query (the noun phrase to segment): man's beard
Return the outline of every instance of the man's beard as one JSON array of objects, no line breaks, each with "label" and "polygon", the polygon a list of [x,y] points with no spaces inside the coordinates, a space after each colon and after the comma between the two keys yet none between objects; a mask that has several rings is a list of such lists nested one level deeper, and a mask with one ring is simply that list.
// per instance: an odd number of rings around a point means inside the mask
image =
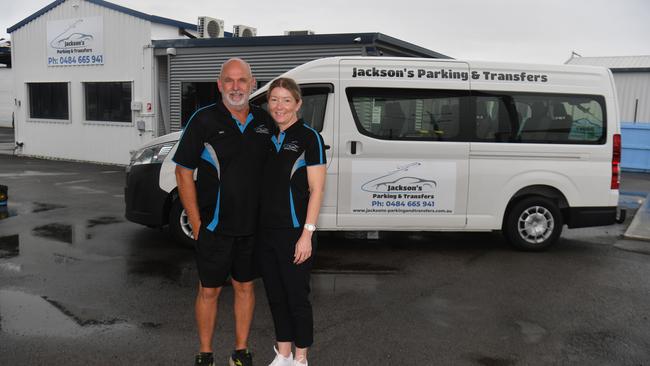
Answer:
[{"label": "man's beard", "polygon": [[[248,105],[249,99],[249,95],[245,94],[241,92],[231,92],[223,95],[223,100],[226,105],[233,108],[238,110],[242,109]],[[231,95],[234,94],[242,95],[241,99],[237,101],[232,99]]]}]

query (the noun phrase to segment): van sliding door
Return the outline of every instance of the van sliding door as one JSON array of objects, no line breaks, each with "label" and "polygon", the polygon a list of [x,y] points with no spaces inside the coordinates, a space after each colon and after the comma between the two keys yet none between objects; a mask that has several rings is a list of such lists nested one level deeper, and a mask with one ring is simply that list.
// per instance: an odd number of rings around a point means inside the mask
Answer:
[{"label": "van sliding door", "polygon": [[339,97],[339,158],[337,226],[363,230],[423,230],[457,229],[465,226],[467,202],[469,141],[461,122],[468,120],[469,86],[469,69],[466,63],[429,60],[398,61],[387,58],[365,60],[355,59],[341,60],[339,67],[340,82]]}]

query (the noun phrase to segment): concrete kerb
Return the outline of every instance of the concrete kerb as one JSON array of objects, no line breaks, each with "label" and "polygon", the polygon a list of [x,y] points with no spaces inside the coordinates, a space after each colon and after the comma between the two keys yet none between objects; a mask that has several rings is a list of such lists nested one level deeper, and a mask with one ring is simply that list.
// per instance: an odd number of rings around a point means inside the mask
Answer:
[{"label": "concrete kerb", "polygon": [[636,212],[632,221],[623,236],[625,238],[618,241],[615,245],[618,249],[646,254],[650,254],[650,194],[649,194]]}]

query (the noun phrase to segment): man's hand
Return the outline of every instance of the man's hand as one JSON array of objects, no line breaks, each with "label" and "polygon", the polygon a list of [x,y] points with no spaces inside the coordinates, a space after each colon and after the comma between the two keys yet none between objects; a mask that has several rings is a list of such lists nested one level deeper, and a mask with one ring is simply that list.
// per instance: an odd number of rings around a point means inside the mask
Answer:
[{"label": "man's hand", "polygon": [[194,171],[178,165],[175,170],[176,179],[178,187],[178,192],[192,229],[192,235],[194,240],[198,239],[201,223],[199,212],[195,183],[193,177]]},{"label": "man's hand", "polygon": [[192,229],[192,235],[194,240],[198,240],[198,238],[201,226],[201,222],[202,221],[198,220],[195,222],[190,222],[190,225]]}]

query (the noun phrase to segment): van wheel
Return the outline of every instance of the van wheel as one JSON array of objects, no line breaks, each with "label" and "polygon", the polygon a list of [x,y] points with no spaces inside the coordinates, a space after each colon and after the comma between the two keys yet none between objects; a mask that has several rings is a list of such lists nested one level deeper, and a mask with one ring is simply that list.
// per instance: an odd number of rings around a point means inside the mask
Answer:
[{"label": "van wheel", "polygon": [[169,231],[175,241],[184,246],[192,248],[194,247],[194,240],[192,236],[192,230],[188,218],[182,205],[180,199],[176,199],[171,206],[169,217]]},{"label": "van wheel", "polygon": [[556,243],[561,233],[563,225],[563,218],[559,209],[553,201],[543,197],[535,196],[526,198],[518,202],[508,212],[503,228],[503,232],[509,243],[518,249],[528,251],[541,251],[546,249]]}]

